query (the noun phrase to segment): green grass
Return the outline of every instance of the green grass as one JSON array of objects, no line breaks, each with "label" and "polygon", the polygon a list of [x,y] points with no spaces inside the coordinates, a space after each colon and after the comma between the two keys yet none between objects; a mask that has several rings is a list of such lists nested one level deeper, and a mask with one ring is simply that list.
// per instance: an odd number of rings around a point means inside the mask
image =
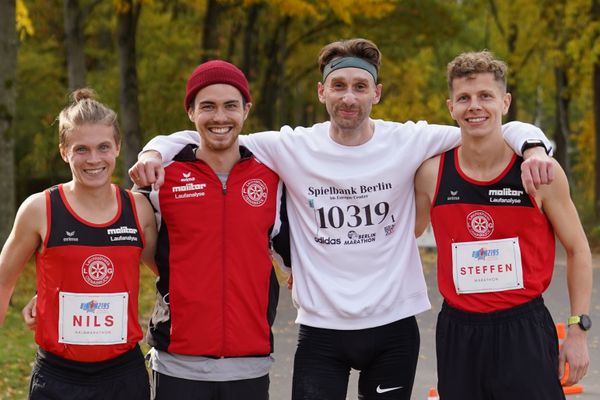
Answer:
[{"label": "green grass", "polygon": [[[29,379],[37,346],[34,340],[33,332],[26,328],[21,316],[21,311],[35,292],[35,267],[31,262],[19,278],[4,324],[0,329],[0,400],[19,400],[27,398]],[[139,305],[140,309],[140,322],[145,331],[155,299],[155,278],[147,268],[142,267]],[[147,352],[148,346],[142,343],[142,349]]]}]

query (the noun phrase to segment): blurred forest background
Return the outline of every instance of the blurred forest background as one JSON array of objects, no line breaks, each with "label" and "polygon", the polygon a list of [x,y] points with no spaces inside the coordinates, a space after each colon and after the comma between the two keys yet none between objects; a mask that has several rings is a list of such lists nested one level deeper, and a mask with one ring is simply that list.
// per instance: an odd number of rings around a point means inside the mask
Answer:
[{"label": "blurred forest background", "polygon": [[67,101],[70,90],[87,85],[97,90],[101,100],[118,111],[125,136],[117,181],[127,186],[125,174],[143,144],[154,135],[193,127],[182,109],[186,78],[199,62],[214,58],[226,59],[240,66],[249,78],[255,105],[245,132],[278,128],[282,125],[308,125],[327,119],[326,111],[316,98],[316,84],[320,78],[315,61],[319,50],[325,43],[343,38],[362,37],[375,41],[384,55],[380,77],[384,87],[382,103],[374,108],[374,117],[400,121],[424,119],[432,123],[452,123],[445,105],[446,93],[445,66],[454,56],[465,51],[488,49],[508,62],[510,69],[509,85],[514,99],[507,120],[516,119],[536,124],[557,143],[555,156],[567,171],[575,199],[591,240],[600,242],[600,150],[600,3],[596,0],[207,0],[0,0],[0,239],[0,244],[7,238],[17,206],[27,195],[70,178],[70,172],[59,156],[56,116]]}]

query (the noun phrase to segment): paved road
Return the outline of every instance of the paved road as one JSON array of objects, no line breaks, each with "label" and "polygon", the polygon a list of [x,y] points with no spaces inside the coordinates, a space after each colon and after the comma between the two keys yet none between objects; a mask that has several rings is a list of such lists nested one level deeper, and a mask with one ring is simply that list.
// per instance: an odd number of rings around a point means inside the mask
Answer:
[{"label": "paved road", "polygon": [[[442,303],[437,287],[437,280],[435,274],[435,255],[430,254],[425,256],[424,268],[433,310],[417,316],[421,334],[421,348],[412,399],[417,400],[427,400],[428,389],[436,384],[435,347],[435,320]],[[297,337],[297,327],[294,323],[295,311],[291,303],[288,289],[282,288],[277,319],[274,327],[276,363],[271,373],[271,400],[286,400],[291,398],[291,380],[293,360]],[[588,336],[588,343],[590,350],[591,364],[587,375],[581,383],[585,390],[584,394],[572,395],[567,396],[567,400],[577,399],[586,400],[600,400],[600,258],[594,258],[594,288],[592,302],[591,318],[595,325]],[[566,284],[564,256],[559,253],[552,283],[544,297],[546,303],[556,321],[565,321],[569,314],[569,305]],[[352,370],[347,399],[357,399],[357,372]]]}]

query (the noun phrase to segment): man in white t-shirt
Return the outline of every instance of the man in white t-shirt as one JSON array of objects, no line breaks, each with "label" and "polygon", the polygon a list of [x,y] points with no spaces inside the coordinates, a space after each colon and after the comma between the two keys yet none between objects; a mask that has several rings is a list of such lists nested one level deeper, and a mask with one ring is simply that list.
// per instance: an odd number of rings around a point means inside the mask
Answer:
[{"label": "man in white t-shirt", "polygon": [[[293,400],[341,400],[346,398],[350,368],[360,370],[359,392],[362,399],[410,399],[419,351],[419,333],[415,315],[429,309],[430,305],[414,233],[415,223],[414,174],[422,162],[457,145],[460,139],[459,129],[455,127],[408,122],[400,123],[370,119],[371,107],[380,101],[382,88],[377,79],[381,55],[376,45],[366,39],[352,39],[329,44],[320,51],[319,64],[323,79],[318,86],[318,96],[330,115],[330,120],[307,128],[285,126],[279,131],[264,132],[240,137],[240,143],[252,150],[257,158],[279,174],[287,188],[287,206],[292,242],[291,250],[294,275],[292,295],[298,311],[299,337],[294,363]],[[196,131],[183,131],[172,135],[154,138],[145,148],[138,162],[129,171],[134,182],[143,185],[161,185],[163,179],[162,160],[169,160],[186,144],[199,142]],[[516,122],[504,126],[505,138],[518,153],[524,147],[542,145],[545,138],[538,128]],[[542,148],[528,150],[536,155],[524,163],[524,181],[529,190],[551,178],[551,164]]]}]

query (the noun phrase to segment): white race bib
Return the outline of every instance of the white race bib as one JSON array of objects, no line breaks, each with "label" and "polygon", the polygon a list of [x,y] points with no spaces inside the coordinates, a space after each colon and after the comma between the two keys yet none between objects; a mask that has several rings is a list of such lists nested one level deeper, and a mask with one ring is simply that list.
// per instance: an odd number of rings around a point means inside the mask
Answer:
[{"label": "white race bib", "polygon": [[58,343],[85,345],[106,345],[127,343],[128,316],[128,292],[91,294],[59,292],[59,300]]},{"label": "white race bib", "polygon": [[457,294],[494,292],[524,288],[521,256],[518,237],[505,239],[486,241],[461,242],[451,243],[452,249],[453,277]]}]

